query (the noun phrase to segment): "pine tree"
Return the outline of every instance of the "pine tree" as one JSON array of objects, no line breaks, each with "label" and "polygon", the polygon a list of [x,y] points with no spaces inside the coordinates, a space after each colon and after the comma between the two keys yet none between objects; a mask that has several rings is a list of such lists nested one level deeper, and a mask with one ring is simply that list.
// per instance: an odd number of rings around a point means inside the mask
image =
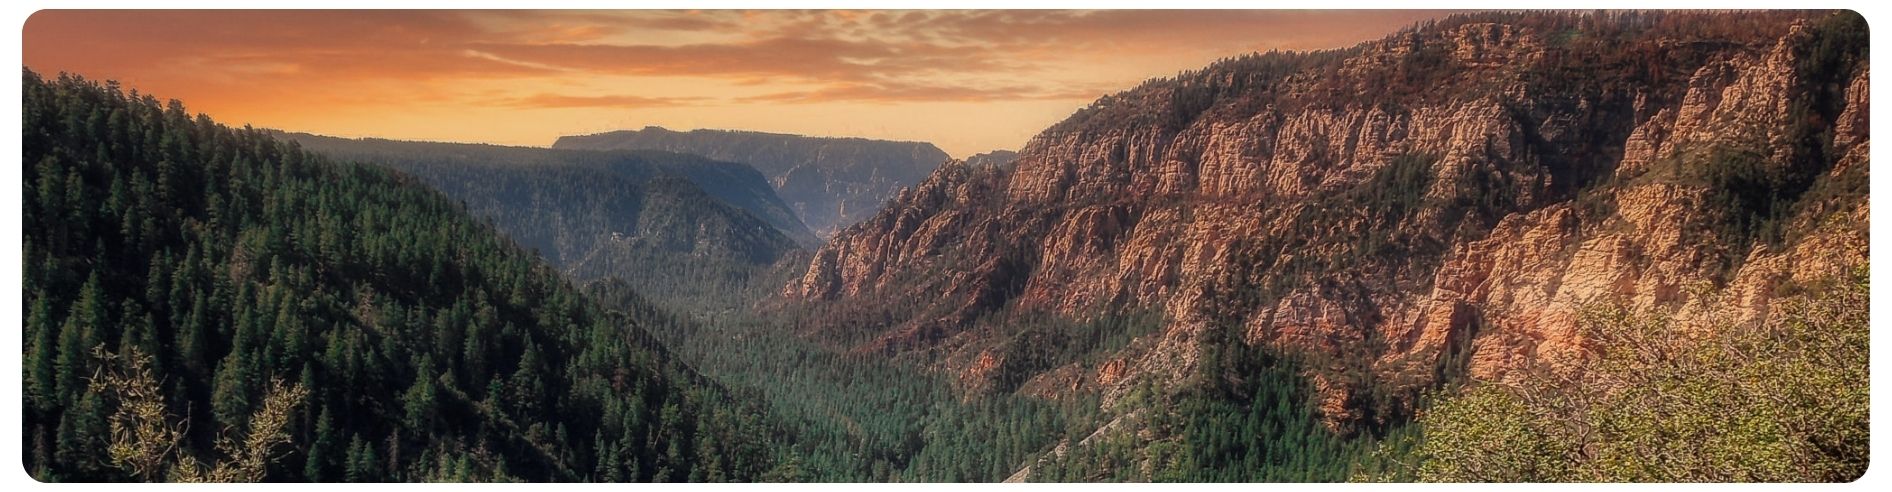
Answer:
[{"label": "pine tree", "polygon": [[379,481],[379,470],[381,463],[375,452],[374,445],[357,434],[352,437],[348,450],[346,461],[345,479],[349,482],[374,482]]},{"label": "pine tree", "polygon": [[76,471],[83,474],[97,473],[103,467],[104,445],[109,433],[106,421],[106,407],[99,394],[91,392],[83,392],[72,407],[61,416],[57,440],[56,457],[62,461],[76,465]]},{"label": "pine tree", "polygon": [[225,426],[238,427],[243,425],[250,412],[251,377],[248,363],[242,350],[233,350],[219,364],[214,377],[211,401],[213,414],[218,422]]},{"label": "pine tree", "polygon": [[177,356],[185,373],[191,376],[202,377],[211,375],[208,364],[210,356],[208,319],[209,313],[206,296],[191,295],[189,308],[182,317],[183,324],[177,328],[175,345]]},{"label": "pine tree", "polygon": [[29,349],[24,364],[27,375],[27,398],[44,412],[58,404],[58,391],[56,355],[60,329],[53,318],[50,300],[44,294],[34,296],[32,307],[28,314],[27,323]]},{"label": "pine tree", "polygon": [[80,290],[79,298],[73,303],[66,320],[60,329],[57,358],[55,362],[57,375],[55,385],[62,401],[70,401],[84,391],[83,379],[90,376],[91,360],[90,351],[102,343],[101,331],[105,325],[104,301],[98,273],[94,272]]},{"label": "pine tree", "polygon": [[313,440],[309,446],[302,471],[304,480],[319,482],[332,480],[331,471],[336,453],[344,451],[336,449],[338,444],[333,417],[329,407],[323,405],[315,427]]},{"label": "pine tree", "polygon": [[424,362],[417,364],[418,370],[415,380],[403,394],[403,399],[407,426],[419,432],[428,432],[432,431],[438,397],[433,377],[429,375],[431,363]]}]

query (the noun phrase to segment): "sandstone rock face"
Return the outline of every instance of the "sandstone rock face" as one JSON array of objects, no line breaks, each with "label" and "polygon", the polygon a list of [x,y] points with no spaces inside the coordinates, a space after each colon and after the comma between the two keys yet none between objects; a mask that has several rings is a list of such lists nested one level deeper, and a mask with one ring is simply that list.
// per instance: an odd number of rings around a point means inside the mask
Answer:
[{"label": "sandstone rock face", "polygon": [[[1646,27],[1623,27],[1628,40],[1604,49],[1623,58],[1600,59],[1529,16],[1489,22],[1474,17],[1405,32],[1354,49],[1309,55],[1268,55],[1239,59],[1104,98],[1030,141],[1010,169],[951,163],[900,195],[876,216],[842,232],[816,253],[805,276],[782,289],[786,298],[844,307],[896,303],[911,307],[888,319],[864,349],[931,353],[944,370],[978,369],[975,380],[998,365],[982,340],[1004,338],[1004,326],[971,327],[975,318],[996,312],[1043,311],[1080,318],[1129,309],[1160,309],[1171,321],[1097,362],[1046,370],[1020,389],[1050,395],[1082,388],[1117,396],[1141,375],[1171,381],[1189,374],[1204,330],[1236,328],[1245,340],[1362,361],[1379,385],[1423,386],[1456,343],[1469,352],[1466,370],[1473,378],[1498,379],[1538,363],[1557,368],[1585,344],[1578,320],[1587,304],[1609,302],[1672,315],[1686,326],[1711,327],[1760,319],[1782,287],[1864,263],[1866,246],[1867,70],[1807,62],[1820,39],[1819,12],[1753,19],[1750,34],[1711,41]],[[1755,233],[1753,201],[1733,201],[1725,170],[1749,162],[1771,176],[1766,193],[1793,205],[1769,209],[1780,233]],[[1362,382],[1319,371],[1313,375],[1330,419],[1355,418],[1346,401]]]}]

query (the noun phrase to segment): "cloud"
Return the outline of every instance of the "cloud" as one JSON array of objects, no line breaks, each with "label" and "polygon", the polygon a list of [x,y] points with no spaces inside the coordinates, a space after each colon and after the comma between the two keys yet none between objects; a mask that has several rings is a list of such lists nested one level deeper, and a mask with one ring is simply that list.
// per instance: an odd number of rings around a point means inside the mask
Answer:
[{"label": "cloud", "polygon": [[460,40],[488,38],[494,33],[467,16],[445,11],[91,11],[47,10],[33,15],[24,28],[26,64],[43,65],[45,69],[81,68],[113,74],[167,74],[172,77],[217,76],[227,68],[260,63],[293,68],[296,77],[347,79],[369,77],[395,79],[516,76],[531,74],[538,70],[465,55]]},{"label": "cloud", "polygon": [[[780,132],[805,126],[807,133],[876,131],[908,125],[910,104],[952,105],[962,128],[990,129],[995,118],[1020,119],[1018,132],[1055,121],[1084,102],[1143,81],[1256,50],[1342,48],[1443,13],[1411,11],[1078,11],[1048,10],[542,11],[44,10],[31,16],[23,29],[25,64],[40,73],[73,72],[191,103],[193,110],[281,126],[299,122],[336,128],[404,128],[411,137],[550,141],[546,135],[589,115],[586,129],[631,124],[621,109],[640,109],[637,118],[668,118],[677,125],[770,119]],[[982,146],[1011,146],[1030,136],[1023,133]]]},{"label": "cloud", "polygon": [[990,51],[975,48],[906,43],[884,43],[833,39],[780,37],[750,42],[672,46],[588,44],[478,44],[470,46],[472,51],[495,58],[569,70],[622,75],[722,77],[730,78],[783,77],[801,81],[829,82],[840,81],[856,82],[947,73],[1014,72],[1034,67],[992,56]]},{"label": "cloud", "polygon": [[747,103],[814,103],[851,101],[885,103],[910,102],[979,102],[1057,100],[1091,100],[1108,93],[1105,89],[1055,89],[1026,85],[980,86],[933,85],[889,83],[863,83],[859,84],[838,84],[811,90],[778,92],[740,98],[736,102]]},{"label": "cloud", "polygon": [[1264,44],[1280,49],[1314,49],[1338,47],[1379,36],[1401,26],[1446,14],[1442,11],[1293,11],[1271,10],[1119,10],[1089,11],[1005,10],[957,12],[945,15],[897,16],[876,16],[875,30],[926,34],[943,39],[959,39],[1003,47],[1068,47],[1079,52],[1108,48],[1119,55],[1124,50],[1143,52],[1172,52],[1177,50],[1246,48],[1251,51]]},{"label": "cloud", "polygon": [[610,95],[588,96],[543,93],[529,96],[504,100],[501,105],[519,108],[551,109],[572,108],[604,108],[625,109],[690,106],[714,102],[711,98],[689,97],[649,97],[629,95]]},{"label": "cloud", "polygon": [[[32,17],[26,27],[27,63],[47,69],[78,67],[95,73],[169,72],[169,76],[242,77],[259,82],[314,86],[363,80],[428,81],[598,75],[624,75],[717,78],[747,84],[793,82],[830,85],[830,89],[805,92],[815,99],[906,100],[982,100],[1005,93],[1027,98],[1068,95],[1062,87],[1097,84],[1093,73],[1120,64],[1147,64],[1184,55],[1192,61],[1272,47],[1300,48],[1344,45],[1438,13],[1400,11],[1376,12],[1191,11],[632,11],[628,12],[506,11],[46,11]],[[1000,79],[1000,89],[978,89]]]}]

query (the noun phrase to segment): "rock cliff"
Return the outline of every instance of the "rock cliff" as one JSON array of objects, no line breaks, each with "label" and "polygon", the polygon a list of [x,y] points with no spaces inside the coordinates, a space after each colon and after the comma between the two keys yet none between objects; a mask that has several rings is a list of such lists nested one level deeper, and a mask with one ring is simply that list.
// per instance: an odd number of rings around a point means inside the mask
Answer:
[{"label": "rock cliff", "polygon": [[1105,97],[1033,138],[1009,167],[945,164],[866,221],[843,230],[815,254],[804,277],[784,287],[782,297],[826,306],[836,323],[812,328],[871,351],[920,357],[977,380],[1015,354],[996,347],[1009,336],[1004,324],[979,322],[1008,312],[1049,312],[1077,318],[1142,309],[1166,312],[1167,324],[1092,363],[1077,361],[1027,375],[1020,390],[1054,395],[1073,390],[1101,391],[1109,400],[1139,376],[1171,380],[1189,374],[1207,330],[1233,330],[1245,340],[1315,354],[1334,362],[1312,370],[1331,420],[1363,419],[1359,393],[1370,387],[1416,388],[1435,382],[1445,366],[1488,380],[1541,364],[1556,367],[1584,343],[1577,319],[1589,304],[1610,301],[1670,315],[1702,329],[1758,320],[1782,292],[1866,261],[1867,81],[1863,27],[1849,12],[1472,14],[1423,25],[1346,50],[1248,55]]}]

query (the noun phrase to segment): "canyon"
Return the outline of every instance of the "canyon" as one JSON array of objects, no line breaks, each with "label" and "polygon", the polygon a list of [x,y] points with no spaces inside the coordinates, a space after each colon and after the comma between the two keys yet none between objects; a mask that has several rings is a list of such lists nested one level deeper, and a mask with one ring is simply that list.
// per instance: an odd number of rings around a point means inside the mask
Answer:
[{"label": "canyon", "polygon": [[948,159],[948,155],[930,143],[889,141],[858,138],[814,137],[744,131],[710,130],[672,131],[657,126],[643,129],[561,137],[552,146],[558,149],[620,150],[659,150],[685,153],[750,165],[760,172],[815,234],[825,239],[838,230],[872,215],[896,190],[915,183]]},{"label": "canyon", "polygon": [[[1788,291],[1863,264],[1866,258],[1867,66],[1829,63],[1836,35],[1816,16],[1787,13],[1691,18],[1640,18],[1631,12],[1614,19],[1557,15],[1475,14],[1417,27],[1347,50],[1245,56],[1105,97],[1033,138],[1009,168],[948,163],[868,220],[840,232],[815,253],[804,275],[782,288],[779,300],[829,305],[834,312],[894,322],[866,329],[840,322],[810,331],[852,344],[854,350],[913,359],[959,375],[973,388],[1021,376],[1017,391],[1055,399],[1077,391],[1102,394],[1107,405],[1142,379],[1177,384],[1193,372],[1209,331],[1232,330],[1243,342],[1311,354],[1323,362],[1308,369],[1325,419],[1336,429],[1385,419],[1412,400],[1367,401],[1374,388],[1411,395],[1439,383],[1442,364],[1482,381],[1502,381],[1538,369],[1567,371],[1586,342],[1578,321],[1590,304],[1616,303],[1673,317],[1692,330],[1759,322]],[[1003,324],[979,322],[1011,312],[1045,312],[1078,319],[1138,309],[1160,310],[1169,322],[1098,362],[1069,361],[1005,376],[1008,358],[1023,358]],[[919,303],[901,314],[873,308],[887,301]]]}]

